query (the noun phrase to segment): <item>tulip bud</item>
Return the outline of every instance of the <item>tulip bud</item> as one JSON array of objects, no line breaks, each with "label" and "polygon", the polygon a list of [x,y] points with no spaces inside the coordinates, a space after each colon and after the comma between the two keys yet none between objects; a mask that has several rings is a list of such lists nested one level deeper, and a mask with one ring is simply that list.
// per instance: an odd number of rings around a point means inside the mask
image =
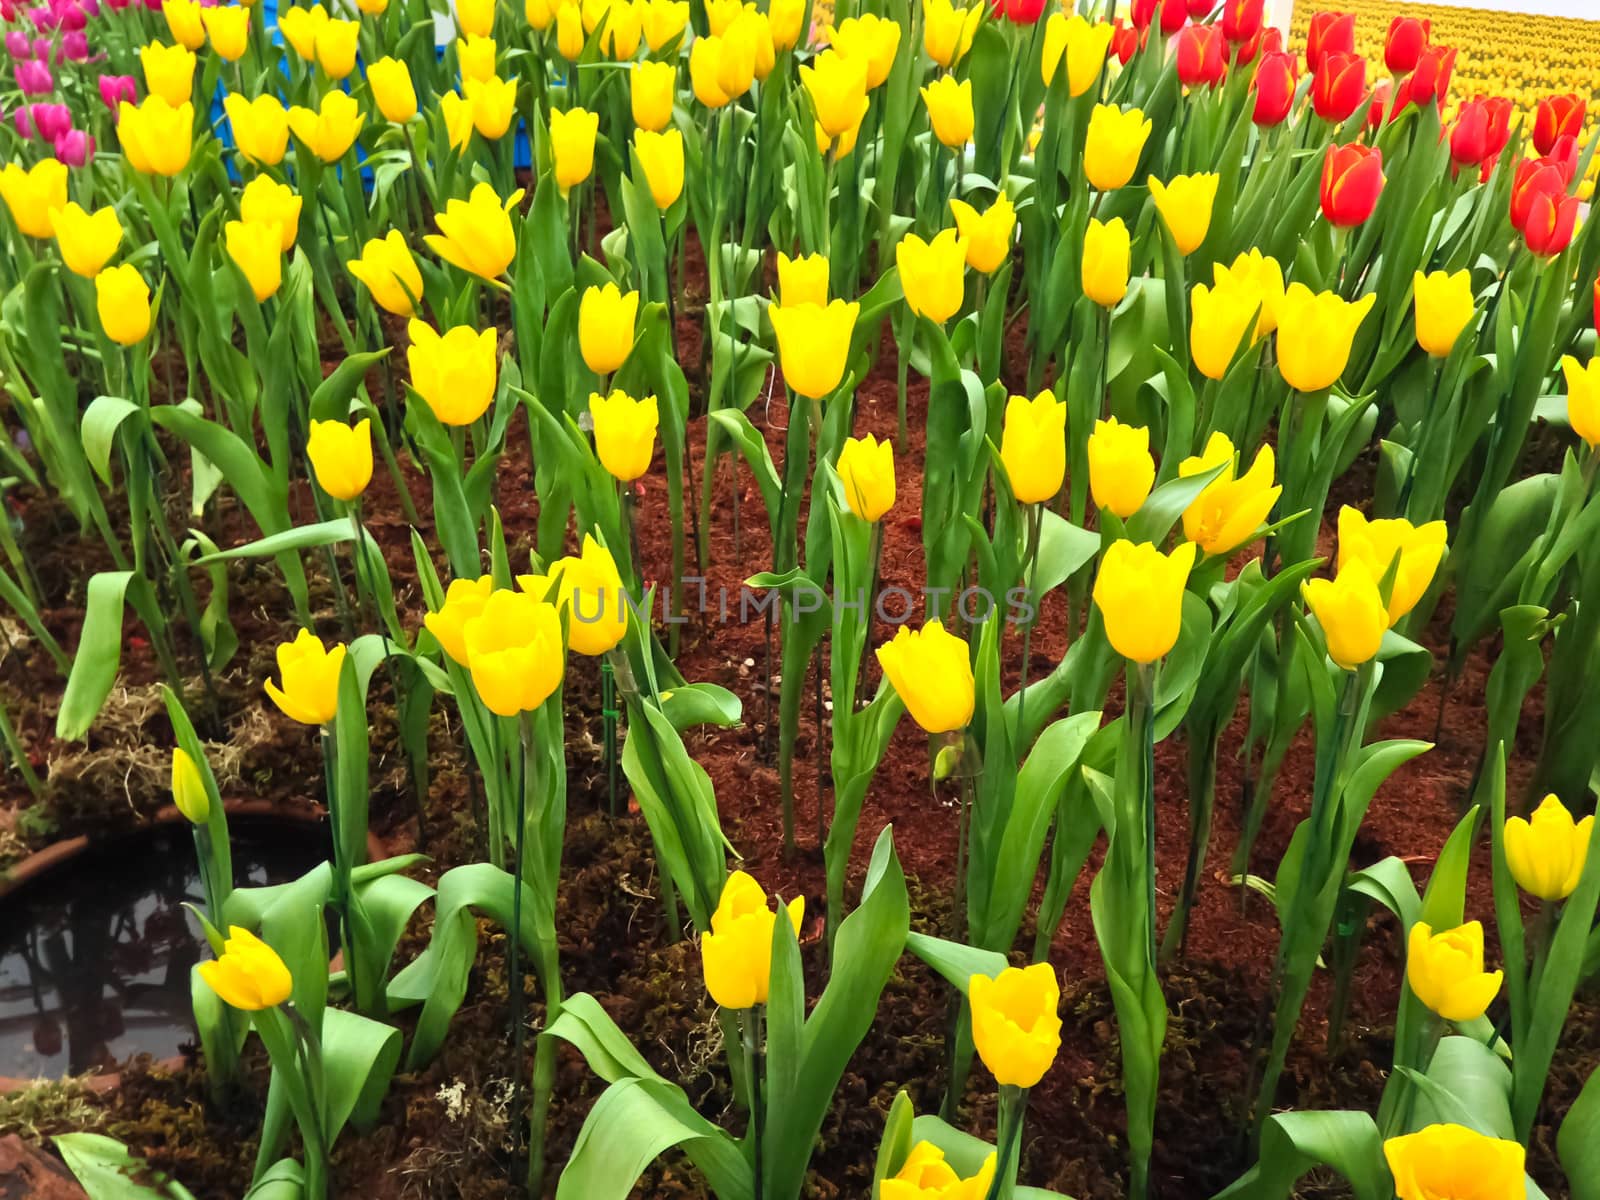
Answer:
[{"label": "tulip bud", "polygon": [[171,757],[171,790],[174,802],[182,815],[192,824],[201,825],[206,823],[210,809],[210,798],[197,765],[188,753],[180,747],[174,747]]},{"label": "tulip bud", "polygon": [[1288,286],[1279,310],[1277,347],[1279,370],[1291,387],[1303,392],[1316,392],[1332,386],[1345,371],[1356,330],[1377,300],[1371,292],[1354,302],[1346,301],[1333,292],[1313,293],[1303,284],[1296,282]]},{"label": "tulip bud", "polygon": [[968,642],[946,631],[939,620],[932,620],[916,632],[907,625],[900,626],[892,640],[878,647],[875,654],[888,680],[914,720],[928,734],[943,734],[964,728],[972,718],[975,702],[975,687]]},{"label": "tulip bud", "polygon": [[849,508],[859,519],[875,524],[893,507],[896,491],[895,467],[892,443],[887,439],[880,442],[872,435],[868,434],[861,438],[847,438],[839,453],[836,466]]},{"label": "tulip bud", "polygon": [[972,98],[972,83],[970,79],[958,82],[951,76],[945,75],[921,89],[935,135],[941,143],[950,148],[960,148],[971,140],[975,122]]},{"label": "tulip bud", "polygon": [[1175,57],[1176,70],[1183,85],[1192,88],[1203,86],[1214,87],[1223,82],[1227,72],[1225,40],[1220,29],[1213,25],[1189,25],[1178,34]]},{"label": "tulip bud", "polygon": [[1559,138],[1568,136],[1576,138],[1582,134],[1586,113],[1586,100],[1574,93],[1546,96],[1538,103],[1532,135],[1535,148],[1542,155],[1550,154]]},{"label": "tulip bud", "polygon": [[173,38],[191,51],[199,50],[206,42],[200,0],[169,0],[158,6]]},{"label": "tulip bud", "polygon": [[1308,27],[1306,53],[1306,68],[1313,73],[1317,71],[1325,56],[1331,53],[1355,55],[1355,14],[1330,11],[1313,13]]},{"label": "tulip bud", "polygon": [[[772,950],[777,914],[768,908],[768,897],[758,883],[744,871],[735,871],[727,880],[711,923],[711,930],[700,938],[706,988],[713,1001],[723,1008],[747,1009],[766,1002],[769,994]],[[798,936],[804,913],[804,896],[797,897],[782,909]]]},{"label": "tulip bud", "polygon": [[967,265],[983,274],[991,274],[1010,258],[1016,221],[1015,208],[1002,190],[988,209],[981,213],[964,201],[952,197],[950,204],[959,236],[965,246]]},{"label": "tulip bud", "polygon": [[1473,321],[1475,310],[1470,271],[1464,269],[1452,275],[1442,271],[1424,275],[1421,271],[1414,273],[1414,299],[1416,334],[1419,345],[1432,357],[1448,357],[1462,331]]},{"label": "tulip bud", "polygon": [[579,338],[581,354],[590,370],[599,377],[608,376],[620,368],[632,350],[639,300],[638,291],[622,293],[615,283],[607,283],[603,288],[588,287],[582,295],[579,312]]},{"label": "tulip bud", "polygon": [[[1336,124],[1347,120],[1361,104],[1366,95],[1365,73],[1366,61],[1358,55],[1328,54],[1321,62],[1313,76],[1311,93],[1313,110],[1319,117]],[[1374,106],[1381,114],[1382,108],[1375,101]]]},{"label": "tulip bud", "polygon": [[103,103],[112,113],[116,113],[121,103],[125,101],[131,103],[136,99],[136,85],[132,76],[107,74],[99,76],[97,83],[99,94]]},{"label": "tulip bud", "polygon": [[1482,1197],[1516,1197],[1526,1192],[1525,1149],[1516,1141],[1491,1137],[1456,1124],[1431,1124],[1415,1133],[1387,1139],[1382,1145],[1399,1200],[1425,1200],[1448,1195],[1463,1181],[1468,1181],[1466,1195]]},{"label": "tulip bud", "polygon": [[1530,820],[1514,816],[1506,821],[1503,832],[1505,859],[1512,876],[1523,890],[1547,902],[1563,901],[1575,891],[1585,867],[1595,818],[1590,815],[1577,822],[1556,796],[1552,794],[1546,796]]},{"label": "tulip bud", "polygon": [[1313,579],[1302,584],[1303,598],[1322,630],[1329,658],[1343,670],[1354,671],[1377,654],[1388,625],[1388,618],[1377,583],[1363,559],[1355,559],[1340,568],[1334,579]]},{"label": "tulip bud", "polygon": [[1103,192],[1116,190],[1124,186],[1132,177],[1152,127],[1152,122],[1137,108],[1123,112],[1113,105],[1095,106],[1088,126],[1083,157],[1085,174],[1094,189]]},{"label": "tulip bud", "polygon": [[1224,0],[1221,26],[1227,41],[1237,44],[1249,41],[1261,33],[1264,22],[1264,0]]},{"label": "tulip bud", "polygon": [[278,98],[267,93],[252,100],[238,94],[230,93],[224,98],[224,110],[227,116],[236,148],[247,161],[261,165],[276,166],[283,158],[288,147],[289,130],[287,113]]},{"label": "tulip bud", "polygon": [[[585,534],[579,556],[564,556],[551,564],[545,576],[520,576],[517,583],[529,596],[554,603],[568,618],[569,649],[591,658],[606,654],[620,643],[627,630],[629,602],[613,555],[591,534]],[[646,398],[652,412],[650,439],[654,437],[654,397]],[[647,465],[650,441],[646,440],[644,454]],[[591,409],[598,398],[591,396]],[[552,584],[559,582],[552,596]]]},{"label": "tulip bud", "polygon": [[267,694],[284,714],[303,724],[324,725],[332,721],[337,711],[340,672],[346,655],[346,647],[339,643],[328,649],[316,635],[302,628],[293,641],[280,643],[276,655],[282,687],[268,679],[265,684]]},{"label": "tulip bud", "polygon": [[511,717],[538,709],[560,684],[566,669],[560,614],[555,605],[514,590],[492,591],[478,614],[465,622],[463,634],[473,687],[486,707],[498,716]]},{"label": "tulip bud", "polygon": [[1214,173],[1175,176],[1167,185],[1152,176],[1147,180],[1152,199],[1180,254],[1187,256],[1199,248],[1204,241],[1209,229],[1220,176]]},{"label": "tulip bud", "polygon": [[1219,381],[1224,378],[1247,334],[1258,329],[1264,298],[1259,288],[1244,281],[1235,281],[1219,266],[1219,283],[1213,288],[1197,283],[1191,291],[1192,317],[1190,325],[1191,359],[1206,377]]},{"label": "tulip bud", "polygon": [[550,137],[554,159],[555,178],[563,195],[576,185],[586,180],[592,172],[595,141],[598,129],[598,114],[581,108],[566,110],[555,109],[550,112]]},{"label": "tulip bud", "polygon": [[906,302],[914,314],[926,316],[935,323],[942,325],[959,311],[963,303],[966,250],[956,229],[945,229],[927,243],[915,233],[907,233],[896,246],[896,261]]},{"label": "tulip bud", "polygon": [[[640,0],[641,14],[641,27],[644,38],[651,52],[658,52],[683,34],[689,19],[689,6],[686,0]],[[796,21],[795,33],[798,38],[798,30]]]},{"label": "tulip bud", "polygon": [[150,289],[136,268],[129,264],[104,269],[95,276],[97,313],[106,336],[119,345],[132,346],[143,340],[150,330],[152,315],[149,301]]},{"label": "tulip bud", "polygon": [[251,17],[250,8],[242,4],[227,4],[203,8],[201,14],[203,27],[208,35],[212,48],[225,62],[236,62],[242,58],[248,47]]},{"label": "tulip bud", "polygon": [[1114,218],[1109,222],[1102,222],[1097,218],[1090,218],[1086,233],[1081,264],[1082,292],[1097,304],[1109,309],[1119,304],[1128,291],[1131,258],[1131,242],[1128,230],[1121,218]]},{"label": "tulip bud", "polygon": [[669,62],[650,61],[636,64],[629,73],[631,110],[634,122],[641,129],[648,131],[661,131],[671,122],[676,96],[676,66]]},{"label": "tulip bud", "polygon": [[1252,120],[1256,125],[1266,127],[1275,126],[1285,120],[1292,106],[1297,86],[1297,74],[1296,61],[1292,55],[1279,52],[1262,54],[1251,85],[1255,98]]},{"label": "tulip bud", "polygon": [[1357,144],[1342,147],[1330,145],[1326,151],[1320,185],[1320,196],[1323,215],[1332,225],[1350,227],[1363,223],[1373,214],[1385,182],[1381,150]]},{"label": "tulip bud", "polygon": [[316,110],[300,106],[291,107],[288,114],[289,125],[296,138],[324,163],[338,162],[350,149],[365,123],[365,118],[354,98],[345,92],[335,89],[325,94]]},{"label": "tulip bud", "polygon": [[405,124],[417,116],[418,106],[416,93],[408,68],[404,62],[390,57],[384,57],[367,68],[367,80],[374,99],[385,120],[397,124]]},{"label": "tulip bud", "polygon": [[1423,51],[1427,47],[1431,32],[1431,24],[1428,20],[1396,15],[1390,22],[1386,39],[1384,53],[1385,65],[1392,75],[1399,76],[1411,72],[1415,69]]},{"label": "tulip bud", "polygon": [[1190,457],[1179,464],[1179,478],[1187,478],[1221,467],[1223,472],[1207,485],[1183,513],[1185,537],[1211,556],[1227,555],[1253,539],[1267,519],[1282,490],[1273,484],[1275,458],[1271,445],[1261,446],[1252,467],[1242,476],[1235,478],[1237,454],[1231,440],[1219,431],[1210,436],[1203,455]]},{"label": "tulip bud", "polygon": [[1482,1016],[1500,988],[1504,973],[1484,971],[1484,937],[1481,922],[1473,921],[1436,934],[1426,922],[1417,921],[1408,934],[1406,977],[1411,990],[1426,1007],[1445,1020],[1460,1023],[1474,1020]]},{"label": "tulip bud", "polygon": [[424,236],[425,244],[443,259],[462,270],[485,279],[495,279],[508,269],[516,253],[515,235],[509,213],[521,200],[523,193],[520,188],[501,202],[490,183],[478,182],[468,200],[449,199],[444,213],[434,217],[441,234]]},{"label": "tulip bud", "polygon": [[1097,419],[1086,444],[1091,494],[1097,507],[1114,513],[1126,521],[1144,504],[1154,484],[1156,473],[1155,463],[1149,449],[1149,431],[1147,427],[1125,425],[1112,418]]},{"label": "tulip bud", "polygon": [[867,107],[867,67],[862,58],[846,58],[835,49],[829,49],[816,56],[812,63],[799,67],[799,75],[809,97],[818,123],[832,137],[838,137],[858,125]]},{"label": "tulip bud", "polygon": [[64,262],[73,273],[86,278],[95,278],[115,253],[123,238],[123,229],[114,208],[107,205],[91,214],[74,202],[69,202],[63,208],[49,210],[48,217]]},{"label": "tulip bud", "polygon": [[280,233],[279,248],[286,253],[292,250],[296,240],[302,207],[302,198],[287,185],[278,183],[266,175],[259,175],[250,181],[242,191],[240,198],[241,217],[244,223],[262,226],[276,225]]},{"label": "tulip bud", "polygon": [[258,1011],[273,1008],[289,1000],[293,986],[292,976],[283,961],[271,947],[244,928],[232,925],[225,940],[223,954],[215,960],[199,963],[195,969],[203,981],[227,1004],[242,1011]]},{"label": "tulip bud", "polygon": [[646,473],[650,466],[659,424],[658,400],[653,394],[637,400],[618,389],[605,396],[590,394],[589,403],[597,454],[603,466],[615,478],[623,482],[631,482]]},{"label": "tulip bud", "polygon": [[964,1200],[968,1197],[987,1197],[996,1172],[997,1156],[992,1150],[986,1157],[977,1174],[964,1181],[945,1159],[944,1152],[929,1141],[921,1141],[912,1147],[904,1162],[893,1175],[884,1180],[881,1192],[884,1200]]},{"label": "tulip bud", "polygon": [[263,302],[276,294],[282,282],[282,228],[276,223],[228,221],[224,228],[224,244],[229,257],[245,276],[257,301]]},{"label": "tulip bud", "polygon": [[469,666],[468,653],[465,638],[465,624],[481,613],[493,588],[493,576],[485,575],[475,579],[453,579],[446,590],[444,602],[438,611],[425,614],[424,625],[452,661],[463,667]]},{"label": "tulip bud", "polygon": [[410,317],[414,315],[416,302],[422,297],[423,283],[420,271],[401,233],[397,230],[390,230],[383,239],[371,239],[365,244],[360,258],[347,261],[346,265],[352,274],[366,286],[375,303],[388,312],[399,316]]},{"label": "tulip bud", "polygon": [[1061,63],[1066,64],[1068,94],[1075,98],[1088,92],[1098,80],[1105,66],[1108,51],[1115,33],[1114,27],[1104,22],[1090,23],[1080,14],[1075,13],[1069,18],[1060,13],[1053,13],[1047,23],[1041,65],[1042,82],[1050,86]]},{"label": "tulip bud", "polygon": [[974,1046],[980,1058],[1000,1085],[1027,1089],[1036,1085],[1053,1063],[1060,1046],[1060,991],[1054,967],[1046,961],[1023,968],[1007,967],[994,977],[975,973],[969,980],[968,990]]},{"label": "tulip bud", "polygon": [[1148,665],[1172,651],[1181,630],[1183,597],[1198,547],[1186,541],[1164,556],[1151,542],[1135,543],[1119,538],[1105,551],[1094,583],[1093,599],[1101,615],[1108,641],[1116,652],[1132,662]]},{"label": "tulip bud", "polygon": [[191,98],[196,59],[192,51],[182,45],[168,46],[158,41],[146,45],[138,52],[147,88],[150,94],[159,96],[174,107]]},{"label": "tulip bud", "polygon": [[[1574,432],[1591,447],[1600,446],[1600,356],[1591,359],[1587,366],[1582,365],[1574,356],[1567,355],[1562,357],[1561,364],[1568,390],[1567,409],[1569,423]],[[1600,314],[1600,284],[1596,286],[1596,309]]]},{"label": "tulip bud", "polygon": [[1021,504],[1043,503],[1055,496],[1064,481],[1066,462],[1065,435],[1067,408],[1052,391],[1044,390],[1032,400],[1020,395],[1012,395],[1007,402],[1002,435],[1001,457],[1014,497]]},{"label": "tulip bud", "polygon": [[812,302],[787,307],[780,303],[769,306],[768,312],[778,344],[780,364],[785,384],[796,394],[819,401],[838,388],[844,375],[855,325],[860,309],[860,303],[836,299],[824,306]]},{"label": "tulip bud", "polygon": [[633,148],[656,207],[661,210],[669,208],[681,195],[684,184],[685,161],[682,135],[678,129],[670,129],[663,133],[641,128],[634,133]]},{"label": "tulip bud", "polygon": [[317,482],[324,492],[338,501],[350,502],[360,497],[370,482],[373,469],[373,458],[370,420],[363,418],[353,428],[339,421],[310,421],[307,454]]},{"label": "tulip bud", "polygon": [[779,252],[777,262],[780,304],[790,308],[805,304],[824,306],[828,304],[830,265],[828,259],[820,253],[791,259],[784,253]]}]

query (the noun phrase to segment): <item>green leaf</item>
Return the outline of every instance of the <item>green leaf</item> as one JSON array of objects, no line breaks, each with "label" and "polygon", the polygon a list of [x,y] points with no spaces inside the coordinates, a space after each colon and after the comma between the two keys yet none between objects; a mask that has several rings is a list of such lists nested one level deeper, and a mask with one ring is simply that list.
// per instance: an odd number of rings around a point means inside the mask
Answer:
[{"label": "green leaf", "polygon": [[1246,1175],[1217,1195],[1214,1200],[1288,1200],[1297,1182],[1315,1167],[1326,1166],[1336,1171],[1351,1185],[1356,1200],[1392,1200],[1393,1190],[1390,1175],[1384,1162],[1378,1128],[1367,1112],[1332,1111],[1328,1112],[1293,1112],[1271,1115],[1263,1128],[1258,1162]]},{"label": "green leaf", "polygon": [[84,735],[100,711],[115,681],[120,663],[124,606],[127,590],[135,575],[132,571],[99,572],[90,578],[86,590],[84,622],[56,722],[56,736],[63,740],[74,740]]},{"label": "green leaf", "polygon": [[906,938],[906,949],[931,967],[965,996],[971,976],[980,974],[995,977],[1009,965],[1005,955],[995,951],[985,950],[926,934],[911,931]]},{"label": "green leaf", "polygon": [[214,562],[250,558],[273,557],[284,552],[332,545],[354,540],[354,528],[349,518],[340,517],[310,525],[299,526],[263,537],[249,543],[204,555],[194,560],[196,565],[206,565]]},{"label": "green leaf", "polygon": [[91,1200],[194,1200],[193,1194],[175,1181],[152,1169],[142,1160],[132,1155],[126,1146],[112,1138],[92,1133],[79,1132],[54,1136],[52,1141]]},{"label": "green leaf", "polygon": [[121,397],[102,395],[96,397],[84,412],[81,423],[81,434],[84,451],[92,468],[103,483],[109,488],[113,486],[110,470],[110,458],[115,446],[116,433],[125,419],[141,410],[135,402]]}]

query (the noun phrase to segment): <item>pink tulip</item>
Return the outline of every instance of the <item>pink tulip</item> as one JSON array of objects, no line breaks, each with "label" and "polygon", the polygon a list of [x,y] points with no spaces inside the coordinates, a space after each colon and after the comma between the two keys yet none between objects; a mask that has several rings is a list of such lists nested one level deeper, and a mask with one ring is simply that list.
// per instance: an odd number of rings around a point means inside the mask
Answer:
[{"label": "pink tulip", "polygon": [[72,119],[70,110],[67,105],[58,103],[48,104],[32,104],[28,112],[35,132],[42,139],[54,142],[72,129]]},{"label": "pink tulip", "polygon": [[28,115],[26,106],[20,106],[12,112],[13,123],[19,134],[24,139],[30,139],[33,135],[33,127]]},{"label": "pink tulip", "polygon": [[108,109],[114,114],[118,113],[120,103],[125,101],[131,104],[136,102],[136,86],[133,76],[104,74],[98,77],[98,86],[101,99]]},{"label": "pink tulip", "polygon": [[14,69],[15,76],[18,87],[25,95],[46,95],[53,91],[54,84],[53,77],[46,63],[37,59],[18,62]]},{"label": "pink tulip", "polygon": [[32,57],[32,45],[27,35],[19,29],[6,32],[5,39],[6,52],[16,59],[27,59]]},{"label": "pink tulip", "polygon": [[89,58],[90,49],[86,31],[72,31],[64,34],[59,52],[60,60],[72,62],[84,62]]},{"label": "pink tulip", "polygon": [[87,13],[73,0],[65,0],[60,3],[52,3],[52,10],[61,29],[68,31],[83,30],[87,23]]},{"label": "pink tulip", "polygon": [[94,153],[95,145],[93,137],[81,130],[69,129],[54,139],[54,152],[57,159],[71,167],[81,167],[87,165]]},{"label": "pink tulip", "polygon": [[56,16],[48,6],[42,5],[26,10],[25,15],[36,31],[47,32],[54,29],[57,22]]}]

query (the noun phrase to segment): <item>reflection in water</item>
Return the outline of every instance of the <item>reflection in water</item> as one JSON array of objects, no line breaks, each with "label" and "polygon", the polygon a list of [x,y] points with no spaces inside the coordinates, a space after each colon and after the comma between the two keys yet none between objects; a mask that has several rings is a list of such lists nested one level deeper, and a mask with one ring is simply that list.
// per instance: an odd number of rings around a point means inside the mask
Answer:
[{"label": "reflection in water", "polygon": [[[93,849],[0,902],[0,1076],[51,1077],[107,1069],[137,1052],[169,1057],[194,1040],[189,971],[201,954],[202,938],[197,920],[180,906],[187,902],[203,908],[204,898],[187,827],[163,827]],[[322,859],[319,833],[301,824],[240,824],[234,828],[233,851],[235,886],[257,886],[296,878]]]}]

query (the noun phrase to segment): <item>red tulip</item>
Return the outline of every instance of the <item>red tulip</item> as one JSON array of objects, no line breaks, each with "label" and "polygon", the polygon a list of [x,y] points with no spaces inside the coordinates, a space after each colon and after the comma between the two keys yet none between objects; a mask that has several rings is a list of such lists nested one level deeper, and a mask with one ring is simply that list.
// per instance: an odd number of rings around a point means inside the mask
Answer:
[{"label": "red tulip", "polygon": [[1540,159],[1523,159],[1517,166],[1510,198],[1510,217],[1512,225],[1520,232],[1524,231],[1535,202],[1540,196],[1557,197],[1565,194],[1567,182],[1560,167]]},{"label": "red tulip", "polygon": [[1214,25],[1191,25],[1180,31],[1176,46],[1176,68],[1181,81],[1186,87],[1215,86],[1221,83],[1226,75],[1225,39],[1220,29]]},{"label": "red tulip", "polygon": [[1385,46],[1385,63],[1390,73],[1398,76],[1415,70],[1422,52],[1428,45],[1431,32],[1431,23],[1425,19],[1395,16],[1390,23]]},{"label": "red tulip", "polygon": [[1274,126],[1285,120],[1292,106],[1297,84],[1297,61],[1294,56],[1280,51],[1263,53],[1251,84],[1256,96],[1252,119],[1257,126]]},{"label": "red tulip", "polygon": [[1484,162],[1489,153],[1490,129],[1490,115],[1487,103],[1481,99],[1475,99],[1461,104],[1449,134],[1451,158],[1457,167],[1475,166]]},{"label": "red tulip", "polygon": [[1134,0],[1131,7],[1130,18],[1133,26],[1142,31],[1150,27],[1160,4],[1161,0]]},{"label": "red tulip", "polygon": [[1311,91],[1313,108],[1317,115],[1330,122],[1339,123],[1349,118],[1360,105],[1367,93],[1365,76],[1366,60],[1358,55],[1333,53],[1323,58],[1314,73]]},{"label": "red tulip", "polygon": [[998,18],[1003,18],[1017,24],[1031,25],[1037,22],[1043,11],[1046,0],[995,0],[992,6],[994,15]]},{"label": "red tulip", "polygon": [[1355,14],[1326,11],[1313,14],[1308,30],[1306,54],[1307,71],[1315,72],[1324,58],[1330,53],[1355,54]]},{"label": "red tulip", "polygon": [[1528,248],[1537,255],[1554,256],[1564,251],[1571,242],[1575,228],[1579,205],[1577,197],[1559,193],[1540,192],[1534,197],[1522,231]]},{"label": "red tulip", "polygon": [[1241,42],[1230,43],[1231,62],[1238,66],[1248,65],[1256,59],[1263,41],[1262,31],[1258,30],[1253,36]]},{"label": "red tulip", "polygon": [[1538,104],[1533,133],[1533,143],[1540,154],[1548,154],[1558,139],[1565,135],[1577,136],[1581,133],[1586,113],[1586,101],[1576,94],[1561,94],[1546,97]]},{"label": "red tulip", "polygon": [[1127,24],[1120,17],[1113,20],[1113,35],[1109,48],[1123,66],[1127,65],[1144,42],[1148,29],[1142,33],[1139,29]]},{"label": "red tulip", "polygon": [[1216,5],[1216,0],[1186,0],[1187,14],[1190,19],[1197,22],[1202,21],[1212,13]]},{"label": "red tulip", "polygon": [[1249,42],[1261,32],[1264,22],[1264,0],[1225,0],[1222,12],[1222,28],[1225,36],[1230,42],[1237,43]]},{"label": "red tulip", "polygon": [[1497,159],[1509,141],[1510,137],[1510,122],[1513,111],[1513,103],[1509,97],[1497,96],[1485,99],[1489,114],[1489,131],[1488,156]]},{"label": "red tulip", "polygon": [[1423,50],[1411,75],[1404,85],[1404,99],[1420,107],[1431,102],[1442,109],[1447,95],[1456,57],[1455,48],[1430,45]]},{"label": "red tulip", "polygon": [[1360,224],[1371,216],[1384,185],[1381,150],[1352,143],[1343,147],[1330,145],[1327,150],[1320,185],[1320,195],[1323,214],[1334,226],[1349,227]]},{"label": "red tulip", "polygon": [[1391,109],[1391,96],[1394,90],[1393,79],[1382,79],[1374,85],[1371,95],[1372,102],[1368,109],[1366,122],[1368,130],[1377,131],[1382,127],[1385,111],[1391,111],[1390,120],[1398,112],[1398,108]]},{"label": "red tulip", "polygon": [[1160,22],[1161,30],[1164,35],[1170,36],[1178,32],[1188,20],[1189,13],[1186,0],[1162,0],[1160,8]]}]

